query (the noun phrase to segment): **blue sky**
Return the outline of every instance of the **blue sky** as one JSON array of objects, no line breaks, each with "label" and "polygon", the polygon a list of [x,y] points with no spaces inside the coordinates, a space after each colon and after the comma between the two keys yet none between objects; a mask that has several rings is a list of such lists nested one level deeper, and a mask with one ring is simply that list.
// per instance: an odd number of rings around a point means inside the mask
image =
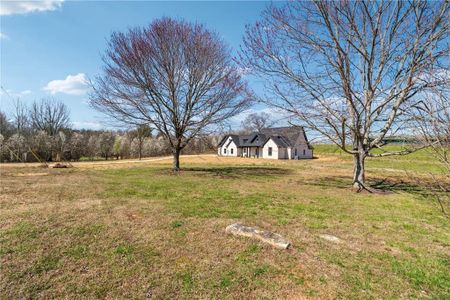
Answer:
[{"label": "blue sky", "polygon": [[[12,108],[10,96],[14,98],[20,97],[26,104],[43,97],[52,96],[64,102],[71,109],[71,120],[74,127],[96,129],[105,126],[104,117],[88,106],[85,80],[98,74],[101,69],[101,56],[104,51],[108,37],[114,31],[123,31],[130,27],[147,25],[154,19],[167,16],[205,24],[208,28],[217,32],[235,50],[239,48],[246,24],[255,22],[269,2],[187,2],[101,1],[56,1],[50,0],[38,2],[1,1],[1,20],[0,37],[1,49],[0,80],[2,88],[0,97],[1,109],[8,114]],[[254,110],[263,110],[261,106]],[[258,84],[250,82],[253,87]]]}]

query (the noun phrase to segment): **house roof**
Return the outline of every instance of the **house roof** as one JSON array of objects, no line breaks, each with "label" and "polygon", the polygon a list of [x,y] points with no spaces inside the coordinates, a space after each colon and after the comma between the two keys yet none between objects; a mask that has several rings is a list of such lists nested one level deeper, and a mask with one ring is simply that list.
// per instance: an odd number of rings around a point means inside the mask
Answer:
[{"label": "house roof", "polygon": [[265,134],[257,133],[256,132],[249,135],[227,135],[223,137],[218,146],[220,147],[224,146],[228,147],[229,143],[226,144],[226,143],[230,137],[234,143],[235,143],[237,147],[259,147],[263,145],[268,140],[268,136],[264,135]]},{"label": "house roof", "polygon": [[[219,141],[218,147],[222,147],[228,139],[230,137],[231,137],[234,143],[238,146],[239,146],[239,136],[237,135],[225,135],[220,142]],[[229,144],[228,142],[227,147]]]},{"label": "house roof", "polygon": [[272,139],[277,146],[280,147],[285,148],[293,146],[287,141],[285,137],[281,136],[271,136],[267,139],[266,143],[269,139]]},{"label": "house roof", "polygon": [[223,137],[218,144],[218,147],[222,147],[226,140],[228,136],[229,135],[227,135]]},{"label": "house roof", "polygon": [[273,136],[280,136],[291,146],[295,145],[295,144],[299,138],[299,134],[300,135],[300,139],[311,149],[311,147],[308,141],[303,127],[299,126],[292,126],[288,127],[284,127],[266,128],[261,129],[261,133]]},{"label": "house roof", "polygon": [[266,142],[268,138],[266,135],[259,133],[252,133],[251,135],[247,136],[243,136],[242,141],[242,143],[238,146],[243,147],[247,147],[249,146],[258,147],[262,146]]},{"label": "house roof", "polygon": [[284,147],[282,148],[292,147],[297,141],[300,135],[309,148],[311,148],[307,140],[303,127],[280,127],[276,128],[265,128],[260,131],[262,132],[255,132],[248,135],[226,135],[221,141],[218,146],[222,147],[230,136],[237,147],[263,147],[270,138],[276,143],[278,147]]}]

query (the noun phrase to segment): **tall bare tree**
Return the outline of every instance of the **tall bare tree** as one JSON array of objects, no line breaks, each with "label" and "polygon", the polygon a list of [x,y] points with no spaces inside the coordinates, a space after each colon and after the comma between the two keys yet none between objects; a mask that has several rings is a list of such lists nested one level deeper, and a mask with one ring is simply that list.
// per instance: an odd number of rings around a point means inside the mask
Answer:
[{"label": "tall bare tree", "polygon": [[115,143],[115,136],[113,132],[102,132],[98,137],[97,141],[97,145],[98,153],[99,154],[107,160],[108,160],[108,157],[112,156],[114,143]]},{"label": "tall bare tree", "polygon": [[132,139],[136,139],[138,148],[138,155],[140,161],[142,158],[142,150],[144,142],[146,138],[151,136],[151,129],[148,125],[144,124],[141,124],[137,126],[135,130],[131,132]]},{"label": "tall bare tree", "polygon": [[0,111],[0,134],[6,139],[10,137],[14,132],[14,128],[13,124],[9,121],[6,115],[3,111]]},{"label": "tall bare tree", "polygon": [[414,1],[292,1],[283,6],[271,6],[266,9],[260,22],[247,28],[240,57],[243,67],[250,69],[256,75],[267,79],[267,94],[264,98],[268,103],[293,115],[303,125],[311,128],[325,136],[344,151],[354,157],[353,186],[359,191],[366,188],[365,177],[365,158],[406,154],[412,149],[395,152],[374,153],[372,149],[383,147],[386,135],[394,134],[402,129],[403,113],[415,103],[417,93],[441,83],[428,80],[427,74],[448,68],[448,40],[449,18],[447,1]]},{"label": "tall bare tree", "polygon": [[272,126],[274,123],[269,114],[265,112],[260,112],[262,113],[252,113],[248,115],[247,116],[242,122],[241,126],[247,131],[252,132],[256,131],[258,132],[265,128]]},{"label": "tall bare tree", "polygon": [[14,126],[17,134],[24,136],[29,126],[29,119],[28,115],[27,108],[19,98],[15,99],[17,100],[13,100],[13,104],[14,110],[12,116]]},{"label": "tall bare tree", "polygon": [[33,103],[29,113],[31,123],[33,128],[39,130],[45,131],[49,136],[53,137],[59,133],[59,131],[68,127],[70,123],[70,113],[66,105],[61,102],[51,98],[40,99],[39,103],[36,101]]},{"label": "tall bare tree", "polygon": [[421,143],[426,146],[442,165],[450,177],[450,82],[445,86],[434,89],[425,93],[419,102],[414,105],[414,109],[411,113],[414,127],[414,131],[417,137],[418,136]]},{"label": "tall bare tree", "polygon": [[[409,113],[412,117],[415,135],[417,136],[421,144],[425,146],[432,157],[436,158],[442,168],[442,175],[438,179],[434,174],[430,174],[432,180],[428,187],[437,200],[443,213],[450,219],[450,215],[446,212],[450,209],[450,82],[444,85],[423,93],[420,101],[414,105],[413,110]],[[450,76],[447,72],[444,76]],[[417,181],[421,180],[416,178]]]},{"label": "tall bare tree", "polygon": [[[11,136],[10,141],[7,145],[11,152],[11,160],[13,160],[20,161],[24,161],[24,156],[26,152],[25,148],[27,144],[27,140],[29,137],[29,119],[26,106],[23,103],[18,97],[17,99],[13,100],[13,107],[12,122],[14,126],[15,130],[15,134]],[[15,154],[13,156],[13,149],[15,150]]]},{"label": "tall bare tree", "polygon": [[93,93],[89,96],[92,106],[121,122],[137,125],[147,123],[163,134],[170,144],[173,155],[173,170],[179,170],[179,158],[181,150],[199,133],[239,113],[246,107],[248,98],[246,85],[241,78],[239,70],[235,65],[229,55],[229,49],[218,36],[201,25],[165,18],[152,22],[148,27],[132,29],[125,33],[117,32],[112,34],[106,53],[103,59],[104,65],[103,74],[95,79],[93,85]]},{"label": "tall bare tree", "polygon": [[38,101],[33,102],[29,112],[29,116],[32,128],[32,129],[45,132],[52,140],[52,145],[50,155],[50,160],[53,160],[53,153],[56,153],[56,160],[58,161],[62,158],[62,153],[65,142],[65,134],[61,131],[68,128],[70,124],[70,113],[67,106],[64,103],[52,98],[45,98]]}]

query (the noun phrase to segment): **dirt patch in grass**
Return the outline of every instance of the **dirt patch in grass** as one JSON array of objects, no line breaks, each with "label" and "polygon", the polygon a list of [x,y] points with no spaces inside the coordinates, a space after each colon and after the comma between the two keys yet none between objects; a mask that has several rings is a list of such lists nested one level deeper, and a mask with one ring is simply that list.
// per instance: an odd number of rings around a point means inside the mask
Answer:
[{"label": "dirt patch in grass", "polygon": [[48,173],[18,173],[13,176],[20,177],[36,176],[46,176],[50,174]]}]

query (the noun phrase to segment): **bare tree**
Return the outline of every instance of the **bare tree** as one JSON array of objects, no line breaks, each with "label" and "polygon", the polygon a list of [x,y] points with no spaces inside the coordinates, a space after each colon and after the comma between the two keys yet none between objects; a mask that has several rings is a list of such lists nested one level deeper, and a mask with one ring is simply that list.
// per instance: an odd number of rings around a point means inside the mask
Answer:
[{"label": "bare tree", "polygon": [[132,138],[136,140],[136,144],[138,148],[138,155],[140,161],[142,158],[142,150],[144,142],[146,138],[151,136],[151,129],[148,125],[144,124],[141,124],[137,126],[137,127],[131,134]]},{"label": "bare tree", "polygon": [[107,160],[111,156],[113,152],[113,148],[115,141],[115,137],[114,133],[110,132],[103,132],[98,136],[97,145],[98,153]]},{"label": "bare tree", "polygon": [[29,121],[27,109],[26,107],[18,97],[13,103],[14,110],[13,113],[13,123],[17,134],[24,136],[29,126]]},{"label": "bare tree", "polygon": [[252,113],[248,115],[247,116],[241,123],[242,128],[247,131],[250,132],[255,132],[253,131],[259,132],[264,128],[268,127],[273,126],[274,122],[272,121],[271,117],[268,113],[264,112],[260,112],[262,113]]},{"label": "bare tree", "polygon": [[423,95],[421,101],[414,105],[415,110],[412,112],[414,123],[415,134],[419,137],[420,142],[428,148],[446,170],[450,176],[450,91],[449,86],[440,89],[436,89]]},{"label": "bare tree", "polygon": [[[414,127],[414,131],[421,144],[425,146],[432,157],[436,158],[442,167],[443,172],[441,178],[436,178],[435,174],[430,174],[432,183],[427,186],[437,200],[443,213],[450,218],[447,212],[450,205],[450,83],[422,94],[421,101],[416,104],[411,112]],[[413,178],[418,181],[421,179]]]},{"label": "bare tree", "polygon": [[18,133],[15,133],[10,137],[6,143],[6,147],[9,152],[10,156],[10,161],[25,162],[26,158],[26,150],[25,150],[27,143],[24,136]]},{"label": "bare tree", "polygon": [[52,98],[46,98],[39,101],[40,102],[35,101],[32,105],[29,112],[29,116],[32,127],[34,130],[46,132],[52,139],[52,149],[50,157],[51,161],[53,158],[53,153],[56,153],[56,160],[58,161],[62,158],[62,153],[65,142],[65,134],[61,131],[69,127],[70,112],[65,104]]},{"label": "bare tree", "polygon": [[6,143],[7,139],[0,133],[0,162],[5,162],[5,160],[7,160],[8,149],[6,145]]},{"label": "bare tree", "polygon": [[121,158],[121,153],[123,137],[119,135],[116,135],[115,137],[115,141],[113,147],[113,154],[116,158],[116,160],[120,160],[118,159]]},{"label": "bare tree", "polygon": [[0,134],[6,139],[10,137],[14,132],[14,127],[8,119],[6,115],[3,111],[0,111]]},{"label": "bare tree", "polygon": [[93,134],[89,137],[87,145],[87,152],[91,160],[94,160],[95,158],[99,153],[99,145],[98,141],[99,137],[97,134]]},{"label": "bare tree", "polygon": [[61,102],[51,98],[47,98],[45,99],[41,99],[41,101],[33,103],[29,113],[32,125],[34,129],[45,131],[48,135],[53,137],[57,134],[63,129],[69,126],[70,113],[66,105]]},{"label": "bare tree", "polygon": [[49,136],[47,132],[40,130],[35,132],[33,136],[30,139],[30,150],[41,159],[45,161],[51,161],[52,159],[52,149],[54,145],[53,138]]},{"label": "bare tree", "polygon": [[247,28],[240,58],[242,66],[267,79],[267,94],[264,98],[268,103],[289,113],[305,126],[309,127],[323,135],[354,158],[353,186],[359,191],[367,188],[365,182],[365,158],[411,153],[412,149],[395,152],[372,153],[371,149],[383,147],[386,136],[400,131],[403,127],[403,112],[417,101],[416,94],[440,83],[428,80],[424,75],[439,69],[448,69],[448,32],[449,24],[448,1],[292,1],[281,7],[272,6],[267,8],[261,21]]},{"label": "bare tree", "polygon": [[126,135],[124,135],[121,142],[120,155],[122,159],[130,157],[131,147],[131,139],[127,133]]},{"label": "bare tree", "polygon": [[[17,99],[13,101],[13,105],[14,109],[12,117],[13,119],[12,123],[13,123],[16,133],[10,137],[9,143],[7,145],[8,148],[10,148],[11,156],[11,160],[22,161],[26,156],[26,152],[25,148],[27,144],[27,140],[26,137],[29,130],[29,120],[26,107],[18,97]],[[16,151],[11,151],[14,149]]]},{"label": "bare tree", "polygon": [[88,149],[87,142],[88,142],[85,136],[82,134],[78,132],[74,132],[70,138],[69,142],[66,146],[66,148],[70,154],[69,157],[72,160],[78,160],[84,155],[82,154],[88,153]]},{"label": "bare tree", "polygon": [[125,33],[113,32],[104,59],[104,74],[96,78],[93,87],[93,92],[90,96],[92,106],[121,122],[137,125],[147,123],[163,134],[170,144],[173,155],[173,170],[179,170],[179,156],[182,149],[199,133],[241,112],[246,106],[248,98],[246,86],[241,77],[239,70],[229,56],[229,49],[216,34],[207,30],[204,26],[166,18],[162,18],[151,23],[148,27],[132,29]]}]

